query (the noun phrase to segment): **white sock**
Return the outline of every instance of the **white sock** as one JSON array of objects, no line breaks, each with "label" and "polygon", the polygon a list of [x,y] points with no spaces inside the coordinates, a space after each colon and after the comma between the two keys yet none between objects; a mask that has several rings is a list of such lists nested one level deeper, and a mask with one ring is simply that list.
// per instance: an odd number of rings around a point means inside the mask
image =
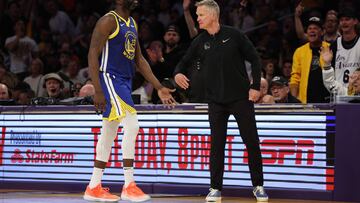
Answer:
[{"label": "white sock", "polygon": [[90,189],[94,188],[95,187],[99,184],[101,183],[101,181],[104,171],[104,169],[94,167],[93,172],[89,185]]},{"label": "white sock", "polygon": [[132,182],[134,182],[134,168],[132,167],[125,167],[123,168],[124,172],[124,177],[125,181],[124,186],[126,187]]}]

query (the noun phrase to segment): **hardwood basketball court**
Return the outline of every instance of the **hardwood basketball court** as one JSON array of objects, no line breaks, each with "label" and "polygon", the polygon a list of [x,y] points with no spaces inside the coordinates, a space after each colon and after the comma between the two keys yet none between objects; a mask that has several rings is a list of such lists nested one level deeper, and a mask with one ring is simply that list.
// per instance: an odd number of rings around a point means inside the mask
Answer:
[{"label": "hardwood basketball court", "polygon": [[[82,194],[80,193],[49,192],[43,191],[17,190],[0,190],[0,203],[64,203],[84,203],[89,202],[82,199]],[[205,196],[176,196],[168,195],[152,194],[152,200],[147,202],[156,203],[201,203],[205,202]],[[339,203],[341,202],[327,201],[301,200],[285,199],[270,199],[269,203],[333,203]],[[226,197],[224,197],[221,203],[254,203],[257,201],[253,198]],[[118,201],[121,202],[128,202],[126,201]]]}]

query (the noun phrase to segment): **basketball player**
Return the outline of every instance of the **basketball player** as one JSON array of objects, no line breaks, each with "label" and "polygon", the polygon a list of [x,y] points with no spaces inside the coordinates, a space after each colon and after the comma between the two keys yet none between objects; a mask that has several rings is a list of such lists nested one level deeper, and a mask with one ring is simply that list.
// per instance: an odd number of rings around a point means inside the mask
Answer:
[{"label": "basketball player", "polygon": [[124,169],[124,177],[125,181],[121,195],[121,199],[138,202],[150,200],[150,196],[144,193],[141,189],[136,186],[133,175],[134,173],[133,165],[135,153],[135,145],[137,133],[139,128],[137,116],[131,96],[132,77],[135,71],[135,64],[140,73],[150,82],[157,91],[160,98],[164,104],[172,105],[176,103],[171,94],[172,90],[162,86],[153,74],[147,62],[141,53],[137,34],[137,26],[134,20],[130,15],[131,10],[135,8],[137,4],[137,0],[115,0],[116,8],[99,19],[93,32],[88,57],[90,75],[95,88],[94,103],[97,110],[103,112],[103,116],[102,133],[96,147],[96,158],[92,176],[90,182],[85,191],[84,199],[92,201],[119,201],[119,197],[110,193],[108,188],[103,188],[101,184],[102,176],[111,151],[112,145],[116,135],[121,120],[124,128],[124,134],[122,144],[122,150]]}]

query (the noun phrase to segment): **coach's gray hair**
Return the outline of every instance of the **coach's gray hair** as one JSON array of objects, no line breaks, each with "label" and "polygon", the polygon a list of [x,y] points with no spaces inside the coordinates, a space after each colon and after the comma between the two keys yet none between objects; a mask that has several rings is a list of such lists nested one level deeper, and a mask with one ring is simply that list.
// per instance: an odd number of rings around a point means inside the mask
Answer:
[{"label": "coach's gray hair", "polygon": [[198,2],[194,5],[197,7],[200,6],[205,6],[209,8],[214,11],[215,11],[216,14],[219,18],[220,14],[220,10],[219,6],[215,0],[203,0]]}]

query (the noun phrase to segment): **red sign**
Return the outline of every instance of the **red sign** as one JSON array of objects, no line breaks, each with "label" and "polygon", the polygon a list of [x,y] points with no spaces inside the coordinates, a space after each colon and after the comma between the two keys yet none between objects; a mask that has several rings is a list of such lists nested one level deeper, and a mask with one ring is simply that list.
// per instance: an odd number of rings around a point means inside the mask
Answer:
[{"label": "red sign", "polygon": [[[306,165],[313,165],[314,153],[314,140],[296,140],[286,139],[286,140],[264,139],[261,143],[261,149],[263,157],[263,163],[266,164],[279,165],[283,165],[286,157],[295,158],[295,165],[302,165],[304,160],[306,161]],[[248,154],[247,150],[244,150],[244,163],[248,163]]]},{"label": "red sign", "polygon": [[3,155],[5,142],[6,128],[7,127],[2,127],[2,131],[0,143],[0,167],[3,163]]},{"label": "red sign", "polygon": [[[138,168],[164,169],[171,170],[173,167],[184,170],[188,169],[192,170],[195,169],[195,164],[200,163],[200,169],[208,169],[209,163],[211,136],[205,135],[189,135],[187,128],[179,128],[178,131],[177,143],[178,147],[177,155],[177,166],[172,166],[173,163],[165,160],[168,137],[168,128],[148,128],[147,139],[145,141],[145,129],[140,128],[138,133],[135,152],[135,167]],[[121,147],[118,136],[114,139],[114,146],[110,155],[107,167],[122,167],[122,161],[119,156]],[[232,142],[235,137],[233,136],[227,136],[228,148],[228,166],[228,170],[232,171]],[[99,128],[91,128],[94,136],[94,161],[96,158],[96,147],[101,129]],[[122,128],[118,128],[118,133],[122,133]]]}]

